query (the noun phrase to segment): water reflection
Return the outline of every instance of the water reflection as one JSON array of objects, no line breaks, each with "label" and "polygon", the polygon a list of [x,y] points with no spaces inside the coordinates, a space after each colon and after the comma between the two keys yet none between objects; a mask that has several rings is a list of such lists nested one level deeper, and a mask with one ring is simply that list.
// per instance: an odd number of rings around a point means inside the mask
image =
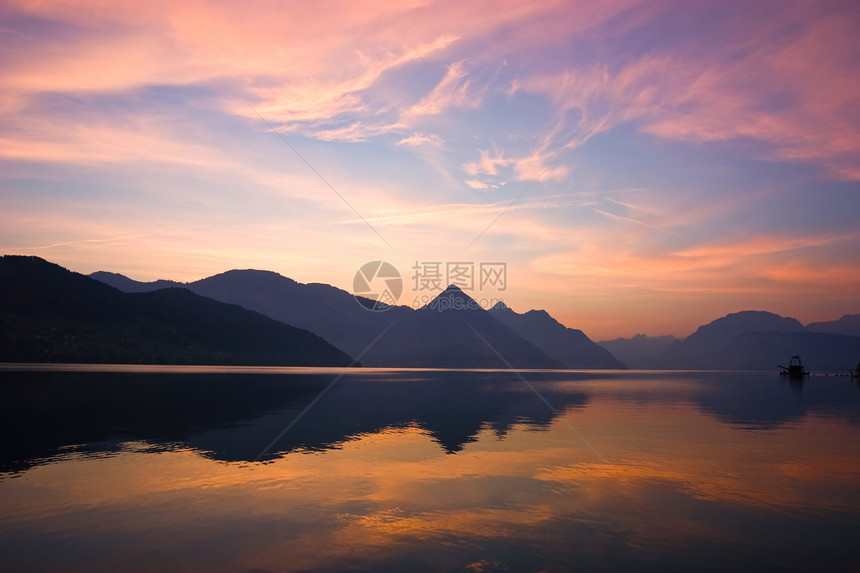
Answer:
[{"label": "water reflection", "polygon": [[[809,380],[800,396],[775,376],[715,374],[532,374],[536,385],[560,413],[556,416],[515,377],[491,373],[391,373],[345,376],[284,439],[265,463],[248,462],[332,379],[328,377],[135,376],[3,378],[3,445],[21,439],[30,443],[9,459],[18,477],[0,480],[0,550],[10,570],[339,571],[521,571],[858,570],[860,554],[853,540],[860,524],[860,445],[858,387],[844,380]],[[600,462],[570,428],[584,435],[609,462]],[[9,438],[6,432],[43,429],[37,438]],[[9,423],[6,399],[18,399],[19,415]]]},{"label": "water reflection", "polygon": [[833,378],[817,377],[808,381],[790,380],[785,377],[758,373],[705,373],[698,375],[699,390],[693,398],[702,411],[725,423],[747,430],[771,430],[783,425],[796,423],[811,414],[840,417],[853,424],[860,424],[860,395],[848,378]]},{"label": "water reflection", "polygon": [[[271,459],[292,451],[320,451],[337,447],[355,437],[391,428],[420,427],[449,454],[457,453],[487,427],[501,440],[517,423],[537,429],[550,425],[555,415],[515,374],[502,372],[389,371],[313,374],[237,374],[28,371],[0,371],[0,472],[20,471],[72,451],[94,454],[117,452],[125,441],[147,442],[150,452],[188,446],[209,457],[225,461],[254,461],[265,451],[264,459]],[[743,430],[766,430],[797,423],[812,413],[835,417],[860,425],[860,386],[846,378],[816,379],[803,386],[770,374],[750,373],[567,373],[531,372],[528,378],[557,411],[586,407],[592,395],[639,404],[693,402],[704,414]],[[336,377],[332,390],[307,411],[296,428],[270,444]]]},{"label": "water reflection", "polygon": [[[60,372],[0,372],[0,433],[3,444],[0,471],[20,471],[71,449],[95,454],[116,451],[120,442],[143,441],[151,445],[150,451],[187,445],[210,457],[226,461],[253,461],[332,380],[333,375],[183,374]],[[313,451],[334,448],[355,436],[375,433],[385,428],[401,428],[414,424],[423,429],[448,453],[457,453],[486,426],[502,438],[514,424],[525,424],[536,428],[547,427],[554,413],[513,374],[492,372],[434,372],[431,378],[420,372],[387,372],[368,375],[357,373],[340,377],[332,389],[305,414],[298,425],[275,443],[264,459],[297,450]],[[541,392],[559,411],[584,405],[589,398],[584,391],[560,391],[544,385]]]}]

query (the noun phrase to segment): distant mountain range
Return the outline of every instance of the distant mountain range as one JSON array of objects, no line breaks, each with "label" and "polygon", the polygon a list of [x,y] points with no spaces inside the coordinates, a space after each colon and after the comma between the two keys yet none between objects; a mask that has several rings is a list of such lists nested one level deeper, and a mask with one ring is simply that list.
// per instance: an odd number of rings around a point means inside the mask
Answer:
[{"label": "distant mountain range", "polygon": [[815,322],[811,323],[806,326],[808,331],[855,336],[860,336],[860,314],[845,315],[836,321],[822,322]]},{"label": "distant mountain range", "polygon": [[630,338],[619,338],[611,340],[600,341],[597,343],[629,367],[635,369],[644,369],[650,358],[664,350],[678,340],[675,336],[669,335],[652,337],[642,334],[638,334]]},{"label": "distant mountain range", "polygon": [[0,362],[62,362],[117,363],[348,366],[352,358],[311,332],[285,324],[235,305],[224,304],[179,288],[173,288],[130,294],[36,257],[3,256],[0,263]]},{"label": "distant mountain range", "polygon": [[598,342],[633,369],[687,369],[774,370],[778,364],[787,364],[793,354],[799,354],[809,370],[823,372],[845,372],[856,367],[860,359],[860,337],[858,333],[860,315],[846,315],[836,321],[811,323],[805,327],[796,319],[762,311],[744,311],[724,316],[698,328],[696,332],[684,339],[677,339],[672,336],[650,337],[640,334],[630,338],[621,338]]},{"label": "distant mountain range", "polygon": [[580,330],[566,327],[553,318],[544,310],[532,310],[519,315],[500,301],[489,310],[490,314],[545,352],[549,357],[570,369],[622,369],[628,367],[609,351],[594,343]]},{"label": "distant mountain range", "polygon": [[848,371],[860,361],[859,315],[845,315],[840,320],[803,325],[797,320],[758,310],[729,314],[703,326],[687,338],[637,336],[594,343],[582,331],[566,327],[540,309],[519,314],[501,303],[486,311],[461,290],[452,285],[424,307],[393,306],[382,312],[371,312],[350,293],[326,284],[303,284],[269,271],[233,270],[187,284],[164,280],[142,283],[116,273],[98,272],[87,278],[35,257],[5,256],[0,261],[0,361],[335,365],[360,364],[378,367],[596,369],[600,368],[773,370],[797,352],[812,371]]},{"label": "distant mountain range", "polygon": [[853,369],[860,360],[860,337],[833,333],[812,332],[795,319],[761,311],[743,311],[725,316],[701,327],[685,339],[676,341],[663,350],[641,361],[646,368],[683,369],[724,369],[769,370],[786,363],[794,353],[801,355],[807,368],[813,371],[847,371]]},{"label": "distant mountain range", "polygon": [[237,304],[288,324],[312,331],[368,366],[391,367],[498,368],[626,368],[622,363],[579,331],[566,328],[543,311],[532,311],[521,315],[503,306],[485,310],[460,289],[452,285],[424,307],[417,309],[404,306],[393,306],[382,312],[371,312],[350,293],[326,284],[303,284],[269,271],[251,270],[233,270],[187,284],[158,281],[147,283],[137,282],[117,273],[97,272],[89,276],[128,292],[139,292],[161,288],[166,285],[179,286],[223,302]]},{"label": "distant mountain range", "polygon": [[579,330],[567,328],[540,309],[519,314],[501,303],[486,311],[456,287],[450,287],[422,310],[398,305],[383,312],[369,312],[348,292],[323,284],[302,284],[272,272],[253,270],[235,270],[187,284],[158,281],[144,284],[116,274],[99,272],[91,276],[127,291],[153,290],[168,285],[179,285],[201,295],[242,306],[275,319],[314,332],[369,366],[416,367],[527,368],[613,368],[775,370],[778,364],[785,364],[794,352],[800,354],[809,368],[820,371],[846,371],[860,362],[860,337],[856,336],[860,315],[847,315],[836,321],[813,323],[805,327],[799,321],[763,311],[746,311],[730,314],[705,325],[685,339],[643,336],[595,343]]}]

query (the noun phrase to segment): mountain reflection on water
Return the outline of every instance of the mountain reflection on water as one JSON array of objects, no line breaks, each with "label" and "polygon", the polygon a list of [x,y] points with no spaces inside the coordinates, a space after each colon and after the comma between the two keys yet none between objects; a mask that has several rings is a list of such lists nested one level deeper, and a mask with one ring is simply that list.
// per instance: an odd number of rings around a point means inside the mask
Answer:
[{"label": "mountain reflection on water", "polygon": [[859,570],[860,555],[853,538],[860,525],[860,386],[848,378],[811,378],[799,388],[774,374],[674,372],[526,372],[527,383],[511,372],[361,370],[289,373],[68,372],[6,371],[0,370],[0,549],[10,570],[334,571],[516,571]]},{"label": "mountain reflection on water", "polygon": [[[1,393],[2,433],[10,442],[4,445],[0,471],[20,469],[46,461],[72,444],[80,451],[95,453],[113,451],[123,441],[143,441],[157,447],[189,446],[207,457],[227,461],[252,461],[334,380],[331,390],[303,415],[293,431],[285,433],[262,458],[273,458],[290,451],[334,448],[351,437],[414,424],[425,430],[447,453],[457,453],[486,426],[502,437],[514,423],[546,428],[555,414],[513,373],[437,371],[431,373],[394,371],[365,375],[350,372],[334,381],[335,375],[288,374],[220,374],[56,372],[4,372]],[[582,406],[589,398],[583,391],[561,391],[543,386],[540,392],[558,411]]]}]

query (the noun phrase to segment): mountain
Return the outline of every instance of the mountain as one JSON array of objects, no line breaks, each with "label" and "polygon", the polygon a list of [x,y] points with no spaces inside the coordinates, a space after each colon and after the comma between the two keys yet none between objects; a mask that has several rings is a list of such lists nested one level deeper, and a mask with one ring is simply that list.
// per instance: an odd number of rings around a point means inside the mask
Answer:
[{"label": "mountain", "polygon": [[[237,304],[283,322],[312,331],[347,353],[358,358],[364,366],[390,367],[506,368],[505,364],[487,345],[488,341],[516,368],[559,368],[563,365],[497,320],[458,288],[452,286],[420,310],[404,306],[393,306],[382,312],[372,312],[364,305],[358,303],[352,294],[332,286],[321,284],[302,284],[273,272],[256,270],[233,270],[183,285],[193,292],[225,302]],[[116,281],[128,288],[153,288],[155,283]],[[484,336],[487,342],[482,341],[475,331]]]},{"label": "mountain", "polygon": [[551,358],[562,364],[564,368],[577,369],[599,368],[604,369],[622,369],[627,367],[609,351],[593,342],[580,330],[565,327],[544,310],[531,310],[525,313],[517,313],[500,301],[488,312],[512,330],[542,350]]},{"label": "mountain", "polygon": [[124,293],[110,286],[36,257],[4,256],[0,261],[0,361],[45,362],[240,364],[249,365],[318,365],[345,366],[352,362],[350,357],[310,332],[284,324],[254,312],[197,295],[185,289],[173,288],[141,293]]},{"label": "mountain", "polygon": [[[369,312],[366,307],[357,303],[354,295],[332,286],[318,283],[302,284],[274,272],[248,269],[229,271],[190,283],[177,283],[194,293],[227,303],[236,304],[284,323],[313,332],[351,356],[357,356],[366,350],[368,346],[394,318],[413,309],[405,307],[393,307],[383,312]],[[108,279],[109,283],[127,292],[137,292],[143,290],[156,290],[160,284],[173,281],[138,282],[119,274],[100,272],[89,275],[99,280]],[[369,363],[362,359],[364,365],[379,365]]]},{"label": "mountain", "polygon": [[637,334],[632,338],[619,338],[611,340],[601,341],[597,343],[631,368],[642,369],[648,358],[666,349],[678,339],[671,335],[651,337],[641,334]]},{"label": "mountain", "polygon": [[89,277],[109,285],[117,289],[127,293],[133,293],[146,292],[168,288],[179,287],[183,287],[186,285],[174,281],[164,280],[159,280],[151,282],[140,282],[129,278],[121,274],[102,271],[98,271],[89,275]]},{"label": "mountain", "polygon": [[[516,368],[619,368],[618,362],[607,362],[592,350],[594,343],[578,330],[566,328],[542,310],[520,314],[501,306],[485,311],[459,289],[451,289],[420,310],[396,305],[383,312],[372,312],[357,302],[352,294],[325,284],[302,284],[273,272],[254,270],[233,270],[181,286],[201,295],[244,307],[274,319],[313,332],[369,367],[444,367],[505,368],[504,362],[487,346],[488,341]],[[806,365],[813,370],[842,370],[858,363],[857,337],[809,331],[795,319],[759,311],[745,311],[728,315],[703,326],[684,340],[640,336],[601,343],[620,360],[634,368],[775,370],[777,364],[785,364],[794,352],[801,354]],[[112,273],[97,273],[95,278],[106,278],[124,290],[139,289],[151,290],[170,281],[140,283]]]},{"label": "mountain", "polygon": [[860,337],[810,332],[795,319],[761,311],[744,311],[725,316],[701,327],[687,338],[674,343],[663,351],[644,361],[648,368],[681,369],[711,369],[774,370],[778,364],[785,364],[794,352],[801,355],[807,368],[813,371],[841,371],[851,369],[860,357]]},{"label": "mountain", "polygon": [[370,363],[379,362],[387,366],[461,368],[562,368],[561,364],[548,356],[536,346],[507,327],[456,286],[452,285],[422,308],[394,317],[388,328],[379,340],[366,355]]},{"label": "mountain", "polygon": [[699,327],[685,342],[703,347],[712,342],[720,342],[730,337],[752,332],[802,332],[806,329],[797,319],[781,316],[773,313],[762,311],[741,311],[743,312],[732,313]]},{"label": "mountain", "polygon": [[836,321],[818,322],[811,323],[806,326],[808,331],[855,336],[860,336],[860,314],[846,314]]},{"label": "mountain", "polygon": [[[372,312],[357,302],[353,294],[329,285],[315,283],[303,284],[270,271],[248,270],[233,270],[190,283],[186,287],[196,293],[221,301],[239,305],[285,323],[312,331],[343,351],[355,357],[368,349],[368,345],[395,319],[415,311],[407,307],[392,307],[383,312]],[[361,359],[364,365],[382,365],[377,362]]]}]

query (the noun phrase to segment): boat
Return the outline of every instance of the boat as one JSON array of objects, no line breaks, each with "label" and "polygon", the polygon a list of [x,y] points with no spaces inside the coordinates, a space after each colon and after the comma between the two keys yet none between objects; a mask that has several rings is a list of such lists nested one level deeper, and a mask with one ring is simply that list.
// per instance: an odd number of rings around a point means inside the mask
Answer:
[{"label": "boat", "polygon": [[794,379],[799,379],[810,374],[805,370],[802,364],[801,357],[795,353],[791,358],[788,367],[780,365],[777,366],[783,370],[779,374]]}]

